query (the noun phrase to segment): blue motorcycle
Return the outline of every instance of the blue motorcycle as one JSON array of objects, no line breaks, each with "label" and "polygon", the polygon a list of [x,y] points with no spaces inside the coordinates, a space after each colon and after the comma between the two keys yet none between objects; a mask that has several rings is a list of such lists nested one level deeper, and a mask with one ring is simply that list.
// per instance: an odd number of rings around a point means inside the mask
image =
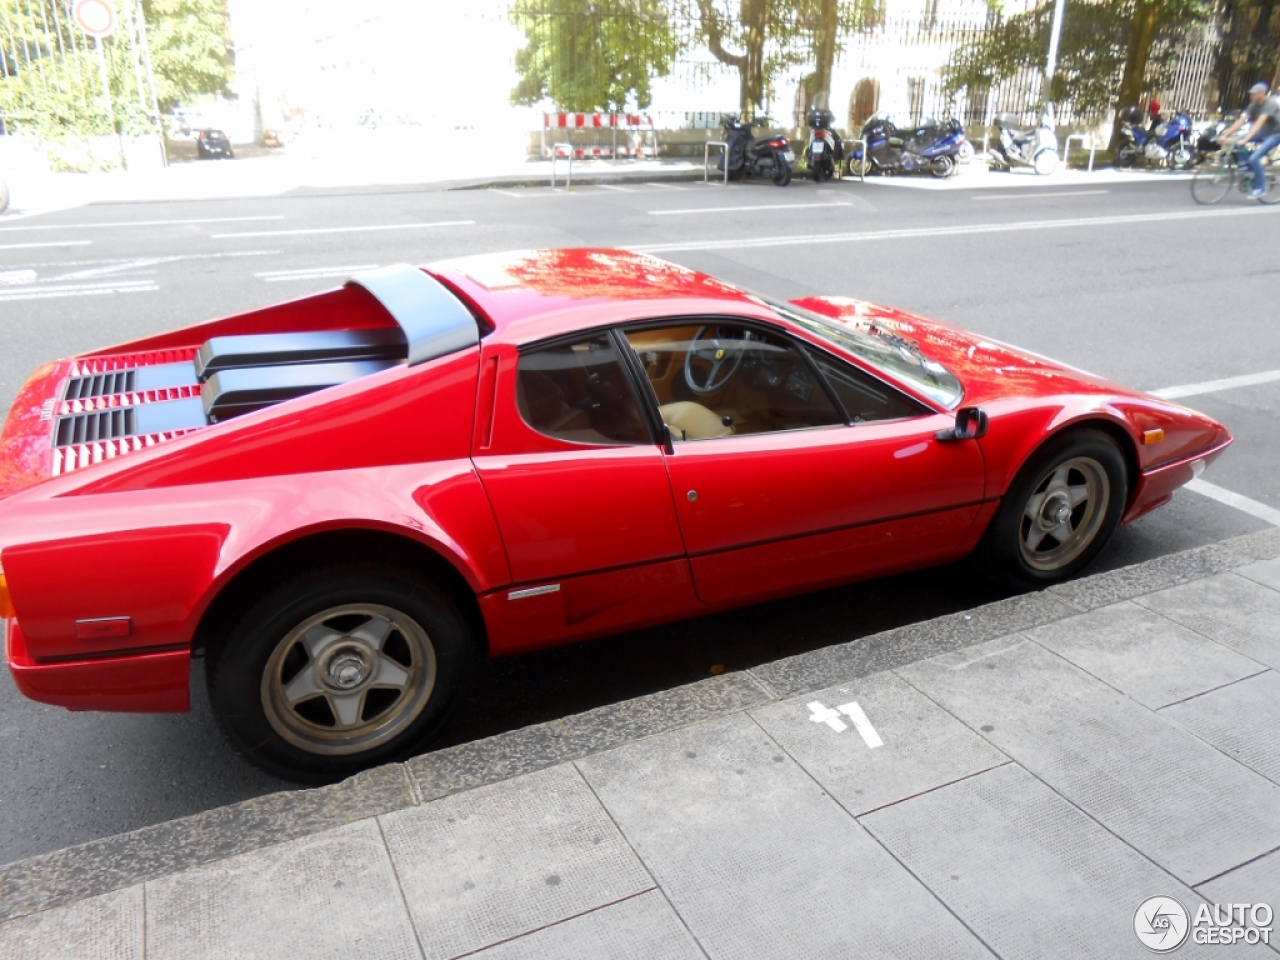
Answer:
[{"label": "blue motorcycle", "polygon": [[862,145],[855,145],[849,153],[848,167],[850,174],[857,176],[872,172],[885,174],[927,171],[937,178],[948,177],[956,173],[959,155],[966,141],[963,126],[956,120],[930,121],[915,128],[899,128],[878,115],[873,115],[863,127],[860,136]]},{"label": "blue motorcycle", "polygon": [[1140,161],[1155,166],[1161,166],[1171,169],[1184,169],[1193,165],[1197,160],[1196,138],[1190,117],[1184,112],[1176,112],[1172,119],[1164,122],[1157,117],[1151,127],[1143,128],[1144,113],[1134,105],[1121,112],[1121,143],[1115,155],[1114,163],[1117,168],[1133,167]]}]

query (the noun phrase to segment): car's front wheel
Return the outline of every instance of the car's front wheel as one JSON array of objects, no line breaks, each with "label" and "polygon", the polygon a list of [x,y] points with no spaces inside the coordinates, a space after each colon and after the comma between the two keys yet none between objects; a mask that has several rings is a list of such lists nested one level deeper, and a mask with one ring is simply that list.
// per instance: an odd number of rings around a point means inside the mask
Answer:
[{"label": "car's front wheel", "polygon": [[270,773],[300,782],[328,782],[373,765],[398,760],[414,753],[441,726],[464,681],[475,655],[466,621],[449,596],[431,584],[394,567],[360,562],[317,569],[280,585],[257,602],[223,644],[208,651],[207,675],[211,702],[221,727],[239,752]]},{"label": "car's front wheel", "polygon": [[1069,578],[1087,566],[1105,546],[1118,525],[1129,492],[1124,458],[1116,442],[1104,432],[1083,428],[1050,440],[1020,471],[1003,500],[978,552],[986,571],[1006,583],[1020,588],[1044,586]]}]

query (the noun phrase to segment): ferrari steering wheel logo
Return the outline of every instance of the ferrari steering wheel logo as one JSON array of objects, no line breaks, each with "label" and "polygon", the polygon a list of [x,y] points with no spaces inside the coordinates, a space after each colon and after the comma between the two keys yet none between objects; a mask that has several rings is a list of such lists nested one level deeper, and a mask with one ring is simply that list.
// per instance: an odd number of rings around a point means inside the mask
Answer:
[{"label": "ferrari steering wheel logo", "polygon": [[714,359],[718,361],[723,359],[726,351],[722,348],[718,348],[715,353]]}]

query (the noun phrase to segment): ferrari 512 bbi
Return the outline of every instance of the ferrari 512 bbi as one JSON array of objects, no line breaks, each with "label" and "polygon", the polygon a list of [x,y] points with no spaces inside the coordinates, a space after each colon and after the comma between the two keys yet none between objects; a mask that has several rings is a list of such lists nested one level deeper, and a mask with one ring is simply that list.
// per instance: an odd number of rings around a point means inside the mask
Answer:
[{"label": "ferrari 512 bbi", "polygon": [[331,779],[420,750],[440,727],[475,661],[686,618],[798,592],[956,560],[976,552],[985,568],[1028,588],[1071,577],[1095,558],[1115,529],[1164,503],[1232,442],[1225,428],[1202,414],[948,325],[849,298],[815,297],[778,304],[663,260],[615,250],[569,248],[375,270],[329,292],[43,365],[22,388],[0,438],[0,610],[7,623],[7,664],[25,696],[78,711],[187,711],[191,658],[202,655],[212,706],[234,747],[267,770],[305,782]]}]

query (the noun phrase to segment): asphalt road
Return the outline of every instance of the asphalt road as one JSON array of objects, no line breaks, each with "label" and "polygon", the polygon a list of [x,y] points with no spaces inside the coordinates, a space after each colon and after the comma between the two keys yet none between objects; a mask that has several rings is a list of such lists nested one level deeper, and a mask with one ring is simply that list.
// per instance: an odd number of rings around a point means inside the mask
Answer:
[{"label": "asphalt road", "polygon": [[[438,192],[410,189],[308,191],[266,199],[95,205],[26,219],[0,218],[0,395],[6,409],[28,372],[46,360],[325,289],[360,268],[535,246],[610,245],[645,249],[774,296],[850,294],[946,319],[1106,376],[1154,390],[1280,371],[1280,268],[1275,241],[1280,212],[1233,197],[1212,210],[1193,205],[1185,181],[940,192],[884,185],[797,182],[783,191],[769,185],[617,184],[554,192],[544,188]],[[0,682],[0,864],[287,787],[239,761],[219,739],[196,664],[193,713],[182,716],[74,714],[22,700],[5,671]],[[1000,596],[962,565],[843,589],[489,665],[451,731],[453,743],[701,678],[714,668],[735,669],[974,605]],[[1213,384],[1179,400],[1227,422],[1238,442],[1206,476],[1208,494],[1181,491],[1173,503],[1118,533],[1095,569],[1112,568],[1263,528],[1280,516],[1280,448],[1273,436],[1280,405],[1279,375],[1250,385]]]}]

